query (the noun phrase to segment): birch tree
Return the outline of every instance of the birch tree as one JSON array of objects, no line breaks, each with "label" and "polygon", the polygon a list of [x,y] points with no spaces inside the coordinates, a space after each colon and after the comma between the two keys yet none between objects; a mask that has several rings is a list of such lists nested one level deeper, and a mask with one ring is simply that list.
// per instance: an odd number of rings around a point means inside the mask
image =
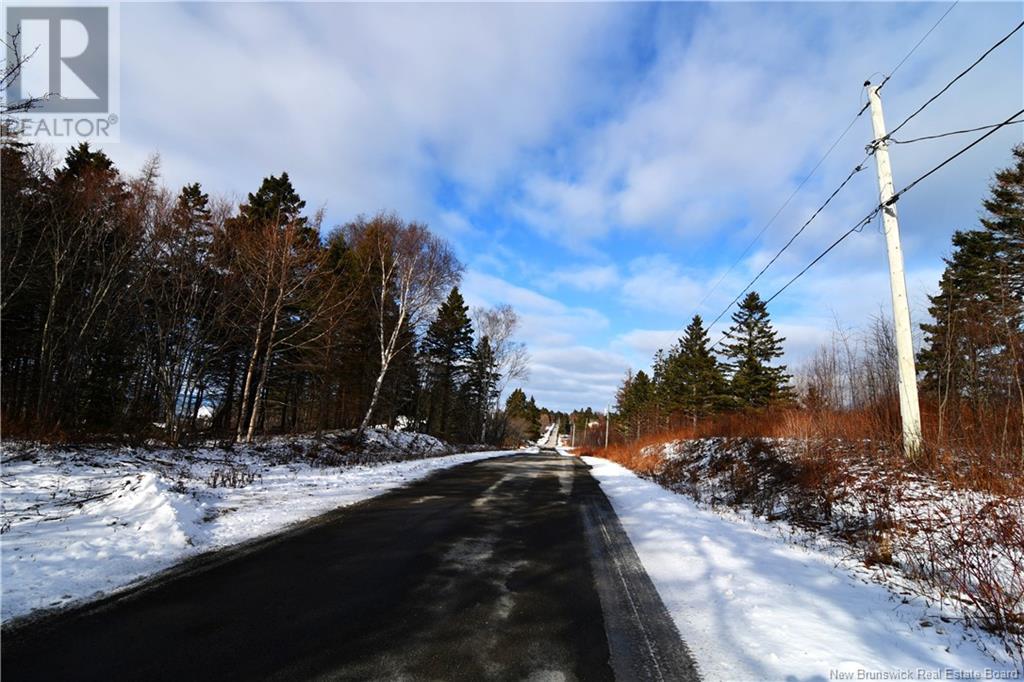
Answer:
[{"label": "birch tree", "polygon": [[366,412],[357,430],[357,438],[361,439],[372,420],[388,370],[396,356],[404,350],[414,336],[402,333],[403,328],[419,330],[451,288],[458,284],[462,268],[446,241],[431,233],[424,224],[413,222],[407,223],[394,214],[382,213],[368,220],[361,218],[348,225],[346,230],[357,259],[362,259],[367,282],[368,295],[372,298],[379,354],[379,367]]}]

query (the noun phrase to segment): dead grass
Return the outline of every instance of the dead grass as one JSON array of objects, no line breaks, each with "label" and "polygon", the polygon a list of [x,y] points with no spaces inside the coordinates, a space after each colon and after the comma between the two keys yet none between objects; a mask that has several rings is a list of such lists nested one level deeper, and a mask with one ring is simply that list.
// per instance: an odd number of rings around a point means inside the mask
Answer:
[{"label": "dead grass", "polygon": [[[999,495],[1024,495],[1024,443],[1020,442],[1019,429],[1006,428],[1007,423],[1021,423],[1024,418],[1018,411],[997,412],[990,418],[962,409],[954,419],[947,413],[942,420],[936,407],[922,404],[924,447],[914,460],[908,461],[902,454],[898,405],[888,403],[857,410],[811,410],[794,408],[720,414],[691,424],[677,425],[632,441],[614,440],[607,449],[599,446],[583,446],[579,451],[615,460],[642,474],[657,466],[657,458],[644,450],[650,446],[670,441],[712,438],[754,439],[758,438],[798,440],[815,449],[815,464],[822,478],[830,478],[829,467],[842,465],[829,450],[814,445],[823,442],[842,442],[865,455],[877,459],[888,468],[908,469],[959,489],[967,489]],[[950,422],[962,425],[961,429],[952,431]]]}]

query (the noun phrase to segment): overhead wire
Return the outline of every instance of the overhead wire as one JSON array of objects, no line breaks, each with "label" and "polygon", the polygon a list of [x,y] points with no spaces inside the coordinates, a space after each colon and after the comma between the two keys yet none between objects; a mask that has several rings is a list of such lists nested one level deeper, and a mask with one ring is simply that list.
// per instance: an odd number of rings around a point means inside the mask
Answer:
[{"label": "overhead wire", "polygon": [[[712,328],[782,255],[834,198],[850,181],[855,174],[862,170],[866,161],[881,143],[891,141],[895,144],[905,144],[983,130],[989,131],[893,195],[885,205],[881,204],[845,232],[768,299],[766,303],[773,300],[849,236],[871,222],[885,206],[892,205],[907,191],[1001,128],[1024,120],[1014,120],[1024,112],[1018,112],[1002,123],[927,136],[902,141],[893,139],[892,135],[899,130],[952,87],[958,81],[976,67],[1024,26],[1023,22],[989,48],[969,66],[958,74],[940,90],[881,139],[873,141],[868,148],[868,156],[856,166],[824,202],[744,288],[715,318],[707,328]],[[866,103],[796,188],[733,263],[698,303],[698,310],[742,260],[852,128],[858,118],[869,108],[870,104]],[[879,91],[908,60],[959,3],[955,0],[886,76],[878,86]],[[727,330],[722,338],[711,347],[716,346],[729,335]]]},{"label": "overhead wire", "polygon": [[[982,61],[1024,27],[1024,21],[1022,21],[1012,30],[989,48],[970,65],[959,73],[936,93],[932,96],[894,128],[887,133],[883,139],[889,139],[909,122],[947,91],[958,81],[968,73],[979,65]],[[882,140],[875,140],[872,145],[877,145]]]},{"label": "overhead wire", "polygon": [[801,190],[849,132],[861,114],[857,113],[851,121],[807,174],[772,216],[762,227],[737,258],[704,295],[695,308],[699,310],[708,299],[750,251]]},{"label": "overhead wire", "polygon": [[[710,297],[735,269],[796,196],[854,126],[857,120],[869,108],[870,104],[865,103],[823,155],[767,222],[763,226],[724,273],[718,278],[697,304],[696,309],[700,310]],[[927,39],[958,4],[960,0],[955,0],[884,78],[879,86],[880,90]],[[739,298],[738,296],[709,326],[713,326]],[[805,223],[796,236],[809,224]],[[856,167],[854,172],[863,165],[863,161]],[[843,183],[843,186],[849,181],[849,176]],[[821,211],[820,207],[814,216]],[[829,199],[835,196],[835,191]]]},{"label": "overhead wire", "polygon": [[1015,124],[1024,123],[1024,119],[1020,119],[1001,124],[993,124],[971,128],[951,131],[904,140],[889,138],[888,142],[894,144],[910,144],[923,141],[938,139],[946,137],[974,132]]},{"label": "overhead wire", "polygon": [[851,180],[856,174],[864,169],[864,164],[869,159],[869,155],[853,168],[844,180],[812,214],[777,252],[770,260],[744,288],[716,317],[710,324],[709,328],[718,322],[739,299],[743,296],[795,241]]},{"label": "overhead wire", "polygon": [[[881,89],[925,41],[931,34],[942,22],[954,8],[958,5],[960,0],[955,0],[921,38],[917,42],[893,69],[884,77],[883,81],[879,84],[878,88]],[[869,104],[864,107],[867,108]]]},{"label": "overhead wire", "polygon": [[[886,208],[894,204],[920,183],[1004,127],[1021,121],[1015,120],[1024,113],[1024,108],[1009,116],[1004,122],[990,126],[990,130],[939,163],[892,195],[887,201],[878,205],[869,213],[842,234],[780,288],[765,300],[766,305],[774,300],[853,233],[858,232]],[[716,347],[724,340],[730,336],[727,330],[710,348]]]}]

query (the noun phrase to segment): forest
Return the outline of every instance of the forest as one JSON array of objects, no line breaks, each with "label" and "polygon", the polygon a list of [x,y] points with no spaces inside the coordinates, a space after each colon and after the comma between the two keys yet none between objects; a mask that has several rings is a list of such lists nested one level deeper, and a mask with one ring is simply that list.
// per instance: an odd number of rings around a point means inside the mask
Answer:
[{"label": "forest", "polygon": [[535,429],[536,412],[518,392],[510,397],[511,412],[498,402],[509,382],[525,378],[528,352],[516,338],[518,317],[509,305],[470,310],[458,289],[462,267],[449,244],[425,225],[385,212],[327,229],[322,211],[309,211],[285,172],[268,178],[238,206],[210,194],[197,182],[171,192],[160,185],[159,160],[154,156],[137,176],[125,176],[103,152],[80,143],[59,160],[52,149],[8,140],[2,147],[2,362],[0,410],[4,435],[55,441],[113,440],[131,443],[153,439],[176,446],[213,438],[227,442],[250,442],[260,435],[350,429],[359,437],[370,426],[384,425],[429,433],[453,443],[517,443]]}]

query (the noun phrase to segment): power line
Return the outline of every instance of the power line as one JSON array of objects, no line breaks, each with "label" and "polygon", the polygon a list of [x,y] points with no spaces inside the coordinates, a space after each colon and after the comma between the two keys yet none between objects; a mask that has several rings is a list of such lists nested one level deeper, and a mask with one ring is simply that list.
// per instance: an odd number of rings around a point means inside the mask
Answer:
[{"label": "power line", "polygon": [[740,254],[725,272],[705,294],[697,305],[697,311],[718,288],[728,275],[732,272],[796,196],[852,128],[863,111],[855,116],[804,178]]},{"label": "power line", "polygon": [[[742,260],[812,176],[854,125],[856,121],[870,106],[867,102],[858,112],[840,135],[813,168],[732,264],[703,297],[697,306],[698,310]],[[713,327],[768,269],[831,201],[856,173],[863,169],[864,161],[861,161],[840,185],[798,230],[743,290],[717,315],[708,328]],[[886,135],[885,140],[890,140],[892,135],[944,93],[961,78],[974,68],[990,54],[1024,26],[1022,21],[1018,26],[987,50],[972,64],[954,78],[913,113]],[[955,0],[883,79],[878,87],[880,90],[910,58],[958,4],[960,0]],[[990,126],[980,128],[953,132],[901,142],[893,142],[902,144],[986,129]],[[853,232],[863,227],[863,223],[859,223],[838,241],[840,241]],[[869,157],[880,140],[876,140],[869,147]],[[991,126],[992,133],[1010,122]],[[875,214],[866,217],[868,222]],[[898,193],[891,201],[898,199]],[[810,265],[817,262],[823,254]],[[986,135],[971,145],[976,144]],[[835,243],[829,250],[839,243]]]},{"label": "power line", "polygon": [[963,134],[1002,127],[1004,125],[1008,125],[1024,123],[1024,119],[1008,121],[1008,123],[994,124],[959,130],[951,131],[944,133],[931,135],[905,140],[898,140],[893,138],[889,138],[888,142],[895,144],[909,144],[924,141],[942,138],[950,136]]},{"label": "power line", "polygon": [[[852,128],[858,119],[869,107],[869,103],[865,103],[842,132],[804,178],[740,254],[714,284],[704,295],[695,308],[699,310],[721,284],[743,259],[800,191]],[[960,0],[954,1],[899,62],[884,78],[879,86],[880,90],[925,41],[958,4]],[[718,316],[712,325],[721,318],[723,313]],[[862,160],[858,167],[864,165]]]},{"label": "power line", "polygon": [[[904,126],[954,85],[960,79],[976,67],[990,54],[1008,40],[1024,26],[1024,20],[1011,31],[983,53],[980,57],[946,84],[943,88],[930,98],[892,130],[888,132],[884,139],[889,139]],[[872,143],[876,145],[881,142],[877,140]]]},{"label": "power line", "polygon": [[[883,79],[877,88],[880,90],[925,41],[953,9],[958,5],[960,0],[955,0],[938,19],[907,53],[900,61]],[[870,102],[865,102],[858,114],[858,117],[865,112],[870,106]]]},{"label": "power line", "polygon": [[782,293],[793,283],[809,270],[844,240],[852,234],[859,231],[865,226],[870,223],[881,210],[881,205],[859,221],[845,232],[784,285],[767,299],[765,301],[765,305],[771,302]]},{"label": "power line", "polygon": [[907,185],[902,189],[894,194],[886,204],[891,205],[900,199],[901,196],[919,183],[993,134],[1002,128],[1013,123],[1016,118],[1024,113],[1024,109],[1021,109],[1009,117],[1002,123],[997,125],[983,135],[979,137],[969,144],[944,160],[939,164]]},{"label": "power line", "polygon": [[880,90],[925,41],[946,17],[958,4],[960,0],[955,0],[938,19],[932,26],[918,41],[911,49],[883,80],[877,88]]},{"label": "power line", "polygon": [[818,216],[850,181],[856,174],[864,169],[864,164],[871,155],[864,158],[858,165],[854,167],[843,181],[813,213],[789,239],[772,258],[743,289],[718,315],[710,324],[709,328],[713,327],[728,311],[760,278],[778,259]]},{"label": "power line", "polygon": [[[905,194],[917,185],[1002,128],[1017,122],[1016,118],[1024,113],[1023,109],[1008,117],[1003,123],[993,125],[990,130],[953,154],[905,186],[891,197],[884,205],[880,204],[835,240],[806,266],[789,280],[778,290],[765,300],[766,305],[770,303],[842,242],[855,232],[859,231],[887,206],[894,204]],[[727,331],[711,348],[718,346],[728,335]]]}]

